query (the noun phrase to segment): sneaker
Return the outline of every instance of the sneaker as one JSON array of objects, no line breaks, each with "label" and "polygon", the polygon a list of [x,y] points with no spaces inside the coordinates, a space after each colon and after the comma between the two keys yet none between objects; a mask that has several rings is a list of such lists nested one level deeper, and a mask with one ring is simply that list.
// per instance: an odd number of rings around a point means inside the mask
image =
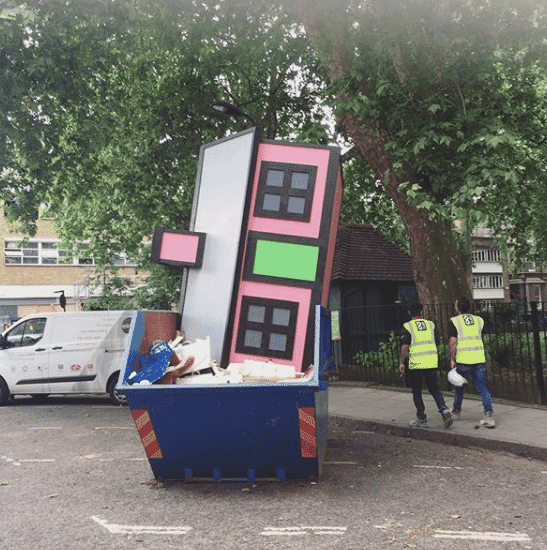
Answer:
[{"label": "sneaker", "polygon": [[452,415],[448,409],[446,409],[441,412],[445,428],[449,428],[453,423]]},{"label": "sneaker", "polygon": [[427,419],[425,419],[415,418],[409,422],[409,426],[415,428],[429,428],[428,424]]},{"label": "sneaker", "polygon": [[453,408],[451,412],[451,417],[452,415],[453,420],[457,420],[461,419],[461,410],[459,409]]},{"label": "sneaker", "polygon": [[495,420],[494,420],[492,411],[487,411],[489,412],[485,412],[485,414],[484,419],[480,421],[480,425],[481,425],[487,428],[495,428],[496,426]]}]

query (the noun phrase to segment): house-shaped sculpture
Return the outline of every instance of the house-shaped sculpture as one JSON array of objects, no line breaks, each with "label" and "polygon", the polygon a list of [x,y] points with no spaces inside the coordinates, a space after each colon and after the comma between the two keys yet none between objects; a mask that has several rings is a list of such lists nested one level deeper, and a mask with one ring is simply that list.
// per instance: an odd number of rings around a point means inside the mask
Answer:
[{"label": "house-shaped sculpture", "polygon": [[313,330],[316,304],[327,307],[342,194],[342,180],[339,148],[263,140],[257,127],[205,145],[201,147],[190,231],[171,231],[160,228],[155,235],[154,252],[156,262],[186,267],[182,291],[182,324],[188,341],[210,336],[211,355],[222,367],[249,359],[292,365],[300,372],[313,362]]}]

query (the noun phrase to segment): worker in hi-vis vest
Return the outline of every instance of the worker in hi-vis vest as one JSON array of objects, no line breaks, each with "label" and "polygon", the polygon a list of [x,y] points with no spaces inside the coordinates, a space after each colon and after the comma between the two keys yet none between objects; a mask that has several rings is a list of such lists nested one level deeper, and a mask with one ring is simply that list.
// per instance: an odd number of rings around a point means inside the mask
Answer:
[{"label": "worker in hi-vis vest", "polygon": [[422,387],[424,379],[429,392],[432,396],[443,419],[445,427],[450,427],[453,422],[450,412],[446,405],[438,383],[438,355],[435,334],[435,326],[433,322],[422,318],[422,305],[417,303],[411,305],[409,309],[411,320],[404,324],[401,335],[401,346],[399,368],[402,376],[405,372],[405,362],[408,356],[408,373],[414,401],[417,413],[416,418],[410,421],[409,426],[420,428],[429,428],[422,395]]},{"label": "worker in hi-vis vest", "polygon": [[[481,396],[484,410],[484,419],[480,421],[480,425],[491,428],[496,426],[493,414],[491,398],[486,379],[486,360],[482,332],[484,325],[484,320],[479,316],[470,313],[470,301],[464,297],[456,300],[455,307],[457,316],[452,318],[449,324],[449,341],[451,357],[451,367],[467,380],[472,377],[478,392]],[[460,417],[465,386],[454,386],[454,401],[452,413],[456,418]]]}]

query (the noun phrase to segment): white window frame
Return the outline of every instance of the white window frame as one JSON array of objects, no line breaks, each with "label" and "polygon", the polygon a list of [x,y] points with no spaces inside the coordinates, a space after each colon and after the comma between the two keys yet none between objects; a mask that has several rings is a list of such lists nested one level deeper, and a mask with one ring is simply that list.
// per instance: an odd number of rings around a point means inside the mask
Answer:
[{"label": "white window frame", "polygon": [[496,289],[503,288],[503,279],[502,275],[473,275],[473,289]]},{"label": "white window frame", "polygon": [[484,247],[473,249],[473,259],[474,263],[500,263],[501,254],[500,253],[500,248]]},{"label": "white window frame", "polygon": [[[28,267],[29,266],[48,266],[71,265],[61,260],[67,255],[66,251],[58,247],[60,240],[42,240],[32,239],[25,241],[18,239],[10,239],[6,238],[4,241],[4,264],[8,266],[15,265]],[[8,258],[20,260],[18,261],[9,261]],[[50,245],[57,245],[53,247]]]},{"label": "white window frame", "polygon": [[[64,249],[58,248],[62,241],[51,239],[33,239],[25,240],[13,238],[4,238],[4,265],[9,266],[15,265],[24,267],[35,266],[95,266],[94,257],[85,255],[85,250],[89,245],[86,243],[81,244],[79,255],[74,255],[73,259],[61,261],[64,258],[68,258],[68,252]],[[114,262],[114,266],[125,267],[137,267],[137,262],[128,259],[126,253],[121,253],[116,255]],[[18,259],[20,261],[8,261],[9,258],[14,259]],[[57,245],[53,248],[51,245]]]}]

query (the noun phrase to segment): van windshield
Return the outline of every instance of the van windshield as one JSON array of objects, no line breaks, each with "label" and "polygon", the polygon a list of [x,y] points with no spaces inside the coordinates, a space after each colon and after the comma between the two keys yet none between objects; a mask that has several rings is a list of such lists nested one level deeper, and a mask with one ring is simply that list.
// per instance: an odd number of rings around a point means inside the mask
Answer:
[{"label": "van windshield", "polygon": [[32,318],[18,325],[8,332],[5,337],[5,340],[7,347],[22,347],[35,345],[37,343],[42,339],[44,332],[46,322],[46,318]]}]

